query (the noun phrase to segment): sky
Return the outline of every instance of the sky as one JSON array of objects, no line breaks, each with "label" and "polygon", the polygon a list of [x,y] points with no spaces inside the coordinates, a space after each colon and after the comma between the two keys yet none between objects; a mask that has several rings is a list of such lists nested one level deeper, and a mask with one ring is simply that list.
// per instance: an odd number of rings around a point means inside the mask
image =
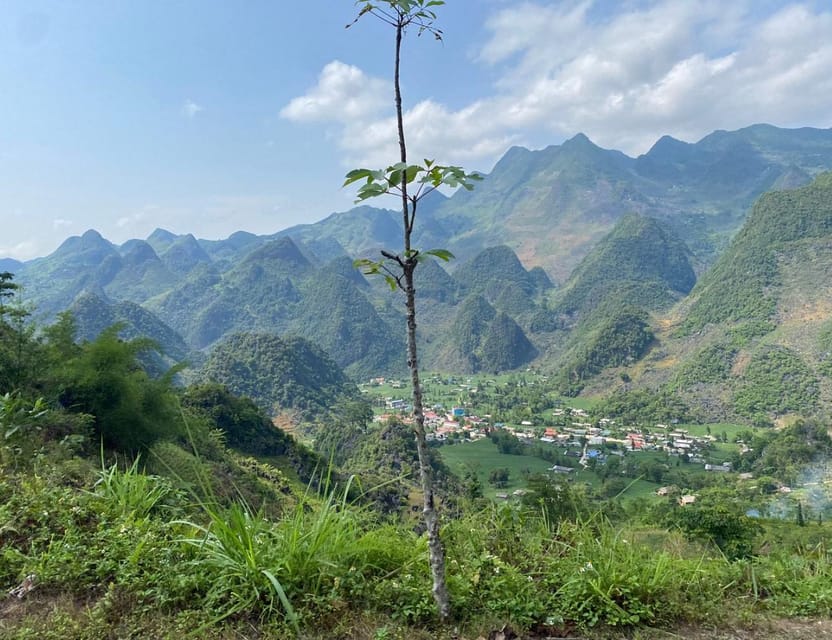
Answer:
[{"label": "sky", "polygon": [[[240,229],[263,235],[352,208],[354,193],[341,188],[345,172],[356,167],[381,168],[396,161],[392,79],[393,30],[368,15],[346,30],[357,11],[353,0],[140,0],[1,0],[0,5],[0,256],[25,260],[51,253],[64,239],[93,228],[115,243],[146,237],[157,227],[208,239],[223,238]],[[693,143],[715,129],[731,130],[761,122],[787,127],[832,127],[832,3],[827,0],[594,0],[450,0],[437,10],[443,41],[410,33],[404,45],[402,79],[409,155],[486,172],[513,144],[535,149],[558,144],[582,131],[601,147],[618,149],[632,156],[644,153],[665,133]]]}]

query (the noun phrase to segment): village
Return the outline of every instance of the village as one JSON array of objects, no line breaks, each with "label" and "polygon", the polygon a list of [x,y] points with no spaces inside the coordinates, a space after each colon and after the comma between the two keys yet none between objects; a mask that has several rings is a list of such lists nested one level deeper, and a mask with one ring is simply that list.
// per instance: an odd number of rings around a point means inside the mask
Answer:
[{"label": "village", "polygon": [[[531,451],[544,454],[547,460],[557,460],[547,468],[550,473],[568,475],[601,468],[613,457],[672,461],[703,473],[726,474],[732,471],[731,463],[727,460],[729,451],[744,451],[748,445],[739,440],[729,443],[727,434],[699,433],[692,433],[691,426],[656,423],[648,427],[620,424],[614,419],[596,416],[587,408],[570,406],[568,399],[552,402],[553,406],[528,419],[513,421],[504,420],[502,415],[482,411],[479,400],[483,397],[478,388],[484,379],[446,380],[435,374],[426,380],[424,414],[427,440],[435,446],[462,446],[488,438],[499,432],[510,434]],[[412,420],[412,407],[401,381],[374,378],[359,387],[373,401],[376,421],[385,422],[392,418],[408,423]],[[668,488],[656,484],[656,495],[665,495]],[[490,398],[500,387],[496,384],[490,384]],[[752,474],[735,474],[749,480]],[[625,467],[620,459],[616,469]],[[539,382],[545,382],[545,377],[539,376]]]}]

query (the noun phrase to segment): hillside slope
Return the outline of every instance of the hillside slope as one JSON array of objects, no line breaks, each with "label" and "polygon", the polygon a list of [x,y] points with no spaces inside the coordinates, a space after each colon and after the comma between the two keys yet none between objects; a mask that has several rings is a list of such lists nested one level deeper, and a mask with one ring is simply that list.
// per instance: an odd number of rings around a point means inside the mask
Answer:
[{"label": "hillside slope", "polygon": [[737,416],[756,419],[763,423],[790,413],[810,414],[832,404],[831,366],[832,288],[832,173],[825,173],[803,188],[767,193],[757,201],[740,233],[710,271],[701,278],[688,299],[676,307],[661,330],[661,345],[641,364],[642,383],[653,386],[664,384],[684,395],[692,402],[707,408],[714,418]]}]

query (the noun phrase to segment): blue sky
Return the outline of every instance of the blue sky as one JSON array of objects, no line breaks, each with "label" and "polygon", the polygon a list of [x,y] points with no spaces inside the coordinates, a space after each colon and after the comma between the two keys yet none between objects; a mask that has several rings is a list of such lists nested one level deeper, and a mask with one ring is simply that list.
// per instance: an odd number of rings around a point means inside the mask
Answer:
[{"label": "blue sky", "polygon": [[[391,32],[369,18],[345,30],[355,11],[352,0],[275,1],[163,0],[3,0],[0,13],[0,256],[27,259],[52,252],[64,238],[94,227],[114,243],[149,235],[156,226],[205,238],[222,238],[239,229],[265,234],[352,207],[352,196],[339,188],[345,171],[356,166],[382,166],[395,159],[391,85]],[[404,94],[412,155],[486,171],[514,143],[534,148],[559,143],[581,130],[602,146],[638,155],[665,133],[693,142],[714,129],[733,129],[761,121],[783,126],[832,127],[832,7],[827,1],[703,0],[517,2],[504,0],[451,0],[439,11],[444,43],[412,36],[405,45]]]}]

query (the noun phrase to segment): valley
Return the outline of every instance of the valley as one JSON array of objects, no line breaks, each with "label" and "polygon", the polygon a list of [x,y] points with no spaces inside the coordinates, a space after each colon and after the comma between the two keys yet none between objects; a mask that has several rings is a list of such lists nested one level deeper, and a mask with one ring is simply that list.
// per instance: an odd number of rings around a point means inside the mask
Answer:
[{"label": "valley", "polygon": [[[11,637],[164,637],[176,629],[197,629],[207,638],[239,637],[255,628],[266,637],[405,637],[458,635],[434,619],[421,473],[430,473],[447,556],[454,619],[473,639],[509,625],[530,637],[693,626],[723,629],[796,616],[827,617],[832,610],[830,565],[832,354],[832,180],[825,130],[780,130],[761,125],[735,132],[716,132],[693,146],[664,138],[637,160],[598,148],[583,136],[541,152],[512,149],[475,192],[428,199],[419,242],[446,244],[459,254],[451,263],[421,262],[415,276],[427,455],[420,465],[404,349],[402,298],[352,265],[394,240],[397,222],[391,212],[364,206],[265,237],[241,232],[219,242],[165,232],[115,245],[93,230],[69,239],[52,255],[21,263],[6,261],[0,279],[0,497],[0,581],[22,601],[0,600],[0,631]],[[712,173],[737,154],[749,163],[722,183]]]},{"label": "valley", "polygon": [[[665,417],[666,424],[651,421],[648,413],[636,418],[623,419],[599,397],[578,402],[558,394],[549,376],[531,371],[500,376],[456,377],[436,374],[428,375],[423,386],[429,441],[438,448],[441,458],[458,477],[476,480],[484,496],[504,501],[523,497],[530,479],[539,474],[559,474],[591,495],[629,502],[639,497],[655,503],[670,496],[681,501],[683,492],[695,498],[696,490],[712,486],[729,488],[742,498],[748,512],[781,518],[794,518],[800,502],[806,517],[826,519],[832,516],[832,472],[823,461],[798,473],[786,466],[768,467],[763,475],[753,473],[754,448],[775,440],[785,426],[761,428],[741,424],[684,422],[684,413]],[[376,422],[384,423],[393,419],[407,425],[412,408],[408,405],[409,390],[403,382],[376,377],[358,386],[363,396],[373,404]],[[509,469],[508,478],[498,484],[489,480],[495,469]]]},{"label": "valley", "polygon": [[[474,191],[445,196],[435,191],[422,207],[417,243],[443,245],[457,254],[451,263],[425,262],[416,274],[423,364],[428,368],[456,374],[497,373],[533,366],[556,378],[559,392],[570,396],[628,387],[675,390],[715,421],[777,418],[808,402],[818,411],[832,400],[824,346],[829,276],[829,174],[813,179],[832,165],[832,139],[827,130],[792,130],[756,125],[734,132],[715,132],[694,145],[661,138],[649,153],[636,159],[594,146],[584,135],[540,152],[512,148]],[[157,368],[187,360],[195,373],[213,348],[238,332],[296,335],[317,344],[352,378],[403,374],[403,305],[378,279],[367,278],[351,266],[352,259],[370,256],[394,241],[398,222],[391,211],[363,206],[265,237],[239,231],[223,241],[206,241],[161,230],[116,246],[94,231],[69,239],[52,255],[16,265],[13,273],[41,322],[68,308],[76,315],[80,336],[89,340],[115,321],[124,322],[125,337],[148,336],[160,342],[163,354]],[[796,386],[781,400],[749,397],[744,387],[757,384],[756,363],[765,368],[782,365]],[[731,184],[709,179],[729,161],[742,166],[742,181],[734,174]],[[582,241],[564,227],[566,211],[572,211],[569,225],[580,225]],[[501,202],[501,216],[489,214],[485,203]],[[552,197],[539,199],[544,183]],[[761,195],[782,185],[790,190]],[[603,200],[585,203],[586,193]],[[743,362],[755,363],[746,377]]]},{"label": "valley", "polygon": [[554,1],[465,3],[425,0],[266,2],[66,3],[7,0],[0,4],[0,84],[10,99],[0,102],[0,633],[3,640],[334,640],[658,640],[662,639],[775,640],[832,637],[832,47],[832,9],[823,2]]}]

